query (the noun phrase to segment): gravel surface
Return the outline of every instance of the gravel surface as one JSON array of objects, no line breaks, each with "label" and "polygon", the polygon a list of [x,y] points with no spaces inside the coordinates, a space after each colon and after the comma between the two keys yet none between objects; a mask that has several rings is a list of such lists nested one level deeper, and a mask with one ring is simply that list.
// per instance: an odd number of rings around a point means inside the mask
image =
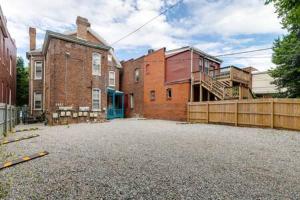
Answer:
[{"label": "gravel surface", "polygon": [[[14,158],[35,153],[42,150],[46,150],[51,153],[44,157],[31,161],[0,171],[0,180],[6,180],[5,184],[10,186],[6,199],[171,199],[300,199],[300,132],[250,128],[239,128],[227,126],[194,124],[179,124],[169,121],[125,119],[99,124],[81,124],[66,126],[47,127],[41,126],[41,130],[33,132],[40,134],[40,137],[9,144],[4,147],[5,152],[13,152],[7,158]],[[23,132],[12,135],[28,135],[32,132]]]}]

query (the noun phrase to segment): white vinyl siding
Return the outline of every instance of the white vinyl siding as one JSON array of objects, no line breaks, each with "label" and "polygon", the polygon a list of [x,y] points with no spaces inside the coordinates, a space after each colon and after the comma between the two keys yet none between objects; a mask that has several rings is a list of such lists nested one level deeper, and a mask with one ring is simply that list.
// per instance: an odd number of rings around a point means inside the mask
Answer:
[{"label": "white vinyl siding", "polygon": [[40,61],[36,61],[35,64],[35,74],[34,79],[37,80],[41,80],[42,78],[42,62]]},{"label": "white vinyl siding", "polygon": [[100,111],[101,109],[101,90],[98,88],[93,88],[92,93],[92,110],[95,111]]},{"label": "white vinyl siding", "polygon": [[34,110],[42,110],[42,94],[38,92],[34,92]]},{"label": "white vinyl siding", "polygon": [[92,58],[92,74],[97,76],[101,76],[101,54],[97,53],[93,53]]},{"label": "white vinyl siding", "polygon": [[113,71],[109,71],[109,86],[115,86],[115,72]]}]

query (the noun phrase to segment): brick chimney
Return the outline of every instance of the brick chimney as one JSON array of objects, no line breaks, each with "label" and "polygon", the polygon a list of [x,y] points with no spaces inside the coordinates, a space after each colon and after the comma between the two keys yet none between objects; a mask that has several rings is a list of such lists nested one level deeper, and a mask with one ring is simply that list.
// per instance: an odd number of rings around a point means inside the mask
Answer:
[{"label": "brick chimney", "polygon": [[88,19],[78,16],[76,21],[77,27],[77,37],[81,39],[87,40],[87,34],[88,30],[87,30],[90,26],[90,24],[88,20]]},{"label": "brick chimney", "polygon": [[30,42],[29,40],[30,44],[30,50],[35,50],[36,48],[36,29],[31,27],[29,29],[29,38]]}]

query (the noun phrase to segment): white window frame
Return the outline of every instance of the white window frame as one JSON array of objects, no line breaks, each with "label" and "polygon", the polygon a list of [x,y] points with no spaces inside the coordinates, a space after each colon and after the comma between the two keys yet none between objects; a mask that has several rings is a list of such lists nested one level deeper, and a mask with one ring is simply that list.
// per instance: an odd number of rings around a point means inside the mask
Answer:
[{"label": "white window frame", "polygon": [[[92,111],[101,111],[101,89],[97,88],[93,88],[92,91]],[[99,107],[98,108],[94,108],[94,91],[98,91],[99,93],[99,98],[98,96],[99,100],[98,98],[99,102]]]},{"label": "white window frame", "polygon": [[[42,80],[43,74],[43,62],[41,61],[35,61],[34,70],[34,79],[37,80]],[[41,75],[39,78],[37,75],[37,64],[41,64]]]},{"label": "white window frame", "polygon": [[[92,75],[99,76],[101,76],[101,66],[102,58],[100,53],[94,52],[92,55]],[[99,57],[99,64],[94,63],[96,62],[95,56]],[[98,65],[98,69],[96,72],[95,67],[97,65]]]},{"label": "white window frame", "polygon": [[[113,86],[114,88],[115,84],[115,71],[109,71],[109,86]],[[113,80],[113,84],[111,84],[111,80]]]},{"label": "white window frame", "polygon": [[[34,110],[42,110],[43,104],[42,106],[43,101],[42,103],[42,93],[40,92],[34,92],[34,96],[33,100]],[[41,102],[41,104],[40,108],[36,108],[36,96],[39,95],[41,96],[40,100]]]}]

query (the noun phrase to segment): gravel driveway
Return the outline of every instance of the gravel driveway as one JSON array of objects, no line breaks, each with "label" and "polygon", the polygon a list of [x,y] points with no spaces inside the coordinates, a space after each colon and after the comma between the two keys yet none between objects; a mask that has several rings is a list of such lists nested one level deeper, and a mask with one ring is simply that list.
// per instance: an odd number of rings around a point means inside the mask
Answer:
[{"label": "gravel driveway", "polygon": [[[250,128],[240,128],[216,125],[188,124],[184,125],[169,121],[125,119],[99,124],[80,124],[67,126],[43,127],[38,131],[39,137],[6,145],[3,150],[10,153],[5,157],[14,158],[35,153],[42,150],[47,150],[50,154],[42,158],[31,161],[0,171],[0,180],[5,180],[5,186],[7,193],[7,199],[167,199],[300,199],[300,133],[296,132]],[[16,135],[29,135],[30,132],[16,133]]]}]

